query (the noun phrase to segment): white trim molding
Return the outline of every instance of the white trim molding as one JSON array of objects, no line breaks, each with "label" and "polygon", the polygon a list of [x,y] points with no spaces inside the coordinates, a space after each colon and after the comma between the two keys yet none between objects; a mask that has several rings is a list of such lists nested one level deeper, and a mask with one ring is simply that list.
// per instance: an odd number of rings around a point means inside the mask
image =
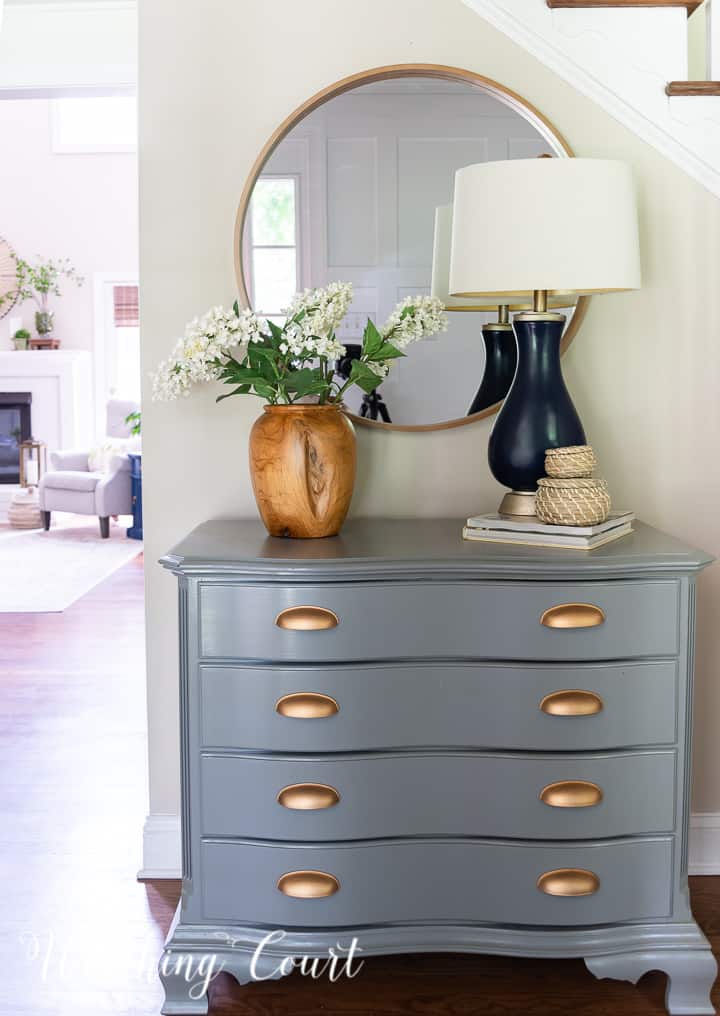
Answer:
[{"label": "white trim molding", "polygon": [[691,816],[689,849],[689,874],[694,875],[720,875],[720,812],[713,813],[696,813]]},{"label": "white trim molding", "polygon": [[180,816],[175,814],[148,814],[143,829],[143,866],[136,877],[141,880],[152,879],[180,879],[182,870],[181,851],[181,831]]},{"label": "white trim molding", "polygon": [[462,0],[470,8],[644,140],[715,194],[720,196],[720,96],[706,97],[702,110],[692,105],[699,97],[667,97],[665,87],[669,81],[687,79],[688,48],[687,21],[685,8],[548,9],[545,0]]},{"label": "white trim molding", "polygon": [[[181,829],[179,816],[168,814],[150,814],[146,820],[143,835],[143,867],[138,875],[138,879],[181,879]],[[712,813],[696,813],[691,818],[689,864],[689,875],[720,875],[720,812]]]},{"label": "white trim molding", "polygon": [[137,83],[137,8],[134,0],[62,0],[41,3],[24,1],[4,4],[0,37],[0,99],[52,97],[91,94],[134,94]]}]

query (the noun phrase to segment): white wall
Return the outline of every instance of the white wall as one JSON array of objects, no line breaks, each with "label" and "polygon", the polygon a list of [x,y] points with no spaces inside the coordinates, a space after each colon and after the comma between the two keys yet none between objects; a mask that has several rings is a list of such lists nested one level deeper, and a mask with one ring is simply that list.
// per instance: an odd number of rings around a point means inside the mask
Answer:
[{"label": "white wall", "polygon": [[[50,101],[46,99],[0,100],[0,135],[4,154],[0,164],[0,234],[11,243],[18,255],[32,261],[37,254],[47,257],[68,257],[86,281],[81,288],[65,282],[61,298],[50,297],[56,313],[55,333],[62,341],[63,348],[93,349],[94,338],[93,280],[96,273],[122,272],[132,276],[138,272],[138,219],[137,156],[133,153],[54,154],[52,150]],[[0,349],[10,349],[9,320],[21,316],[24,326],[34,332],[34,301],[17,306],[0,322]]]},{"label": "white wall", "polygon": [[[233,223],[241,188],[256,156],[275,126],[307,97],[341,77],[366,68],[402,62],[430,62],[469,68],[499,81],[527,97],[552,120],[579,155],[625,159],[634,166],[641,206],[644,284],[641,292],[596,298],[565,362],[568,381],[618,506],[633,508],[646,520],[720,555],[718,440],[720,436],[720,286],[720,203],[708,192],[489,26],[458,0],[366,0],[361,8],[334,0],[276,0],[271,4],[240,4],[227,0],[200,7],[189,0],[146,0],[141,6],[141,250],[145,368],[164,357],[185,321],[212,304],[234,300]],[[247,470],[246,435],[261,406],[249,398],[216,403],[211,389],[172,405],[146,403],[144,421],[145,506],[151,807],[156,814],[178,811],[177,638],[174,579],[152,563],[188,530],[210,516],[256,516]],[[359,475],[352,510],[356,515],[451,515],[458,519],[497,503],[498,490],[485,465],[490,420],[467,427],[427,434],[359,432]],[[716,565],[701,577],[698,622],[698,688],[695,809],[720,811],[720,684],[717,673],[720,656],[720,569]]]}]

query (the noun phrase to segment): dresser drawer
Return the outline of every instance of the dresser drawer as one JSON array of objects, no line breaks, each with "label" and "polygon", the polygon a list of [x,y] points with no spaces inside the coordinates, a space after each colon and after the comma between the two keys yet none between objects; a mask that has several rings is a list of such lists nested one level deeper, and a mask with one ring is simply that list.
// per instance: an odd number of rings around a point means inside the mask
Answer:
[{"label": "dresser drawer", "polygon": [[560,660],[618,659],[654,655],[672,655],[678,652],[678,584],[673,581],[616,583],[369,583],[295,586],[200,584],[200,648],[203,656],[279,661],[369,660],[399,658],[464,658]]},{"label": "dresser drawer", "polygon": [[[203,841],[201,863],[204,920],[280,927],[352,926],[390,922],[497,922],[522,925],[575,926],[664,917],[669,914],[672,859],[672,838],[586,844],[560,845],[441,840],[397,841],[321,846],[281,845],[263,843]],[[277,886],[285,874],[305,871],[318,872],[322,875],[284,880],[286,891],[335,892],[314,899],[286,896]],[[538,880],[548,873],[568,869],[572,872],[544,881],[548,889],[594,890],[590,895],[552,896],[538,888]]]},{"label": "dresser drawer", "polygon": [[[300,667],[200,666],[201,742],[206,747],[286,752],[318,752],[413,747],[478,747],[552,751],[601,749],[674,743],[676,739],[677,663],[672,660],[658,662],[540,666],[456,663],[429,663]],[[303,693],[310,693],[306,714],[316,702],[316,716],[283,715],[281,711]],[[565,700],[552,694],[572,689],[598,696]],[[600,707],[598,712],[583,714],[584,709]]]},{"label": "dresser drawer", "polygon": [[210,755],[201,758],[202,835],[241,837],[295,841],[319,841],[443,835],[537,839],[596,839],[672,831],[675,823],[675,751],[554,757],[441,754],[335,757],[307,760]]}]

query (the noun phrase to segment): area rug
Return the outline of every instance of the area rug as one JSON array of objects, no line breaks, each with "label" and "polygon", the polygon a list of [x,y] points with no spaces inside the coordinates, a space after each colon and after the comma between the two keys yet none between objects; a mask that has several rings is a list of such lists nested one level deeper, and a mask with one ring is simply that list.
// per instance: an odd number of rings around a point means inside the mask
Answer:
[{"label": "area rug", "polygon": [[100,539],[98,519],[82,516],[54,516],[51,531],[14,529],[6,525],[0,526],[0,613],[17,612],[58,612],[64,610],[95,586],[142,551],[142,542],[126,538],[126,526],[111,521],[109,539]]}]

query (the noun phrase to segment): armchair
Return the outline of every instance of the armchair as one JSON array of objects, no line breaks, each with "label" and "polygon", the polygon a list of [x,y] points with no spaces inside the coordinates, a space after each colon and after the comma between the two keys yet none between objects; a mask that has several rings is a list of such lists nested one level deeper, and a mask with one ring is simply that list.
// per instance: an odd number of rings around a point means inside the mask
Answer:
[{"label": "armchair", "polygon": [[[39,487],[39,505],[45,530],[50,528],[52,510],[99,516],[101,537],[108,538],[110,515],[132,514],[130,463],[126,454],[113,455],[106,471],[92,470],[89,450],[64,450],[50,453],[51,468],[41,479]],[[109,400],[107,408],[107,435],[112,438],[130,437],[130,428],[125,422],[126,415],[140,408],[133,401]]]}]

